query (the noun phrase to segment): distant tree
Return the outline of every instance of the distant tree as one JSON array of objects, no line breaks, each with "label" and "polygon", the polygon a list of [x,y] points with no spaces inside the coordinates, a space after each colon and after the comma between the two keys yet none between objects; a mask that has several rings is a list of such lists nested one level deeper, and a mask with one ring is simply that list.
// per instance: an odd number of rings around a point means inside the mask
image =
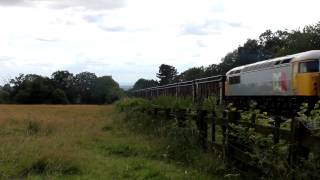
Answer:
[{"label": "distant tree", "polygon": [[320,49],[320,22],[316,24],[304,27],[303,30],[295,30],[289,33],[287,38],[285,42],[285,46],[281,49],[279,51],[276,55],[281,56],[289,54],[293,54],[305,51],[312,50]]},{"label": "distant tree", "polygon": [[8,92],[4,90],[0,89],[0,104],[9,103],[10,101],[10,96],[9,92]]},{"label": "distant tree", "polygon": [[237,55],[238,57],[235,64],[238,66],[252,63],[263,60],[264,56],[263,54],[261,45],[259,45],[258,41],[253,39],[248,39],[246,43],[242,46],[238,48],[237,53],[238,53]]},{"label": "distant tree", "polygon": [[183,72],[178,76],[180,76],[180,80],[183,81],[188,81],[204,77],[205,75],[205,71],[204,67],[195,67],[191,68]]},{"label": "distant tree", "polygon": [[164,85],[166,84],[173,83],[178,73],[177,72],[176,68],[172,66],[164,64],[162,64],[159,68],[159,73],[158,71],[157,76],[160,80],[160,85]]},{"label": "distant tree", "polygon": [[1,88],[4,92],[5,91],[9,93],[10,93],[14,90],[13,89],[10,85],[11,84],[6,84]]},{"label": "distant tree", "polygon": [[221,63],[217,66],[220,66],[217,68],[219,73],[220,74],[224,74],[231,69],[235,67],[240,65],[239,59],[238,50],[234,50],[234,51],[229,53],[223,58]]},{"label": "distant tree", "polygon": [[287,31],[280,31],[280,30],[273,33],[271,30],[267,30],[259,36],[259,44],[261,45],[263,54],[263,59],[268,59],[276,57],[279,50],[280,50],[285,46],[286,40],[289,34]]},{"label": "distant tree", "polygon": [[51,76],[51,78],[54,84],[55,88],[57,88],[63,91],[64,91],[65,94],[70,102],[75,102],[78,95],[78,92],[76,86],[75,78],[72,73],[71,73],[68,71],[55,71]]},{"label": "distant tree", "polygon": [[151,79],[151,80],[140,78],[140,79],[136,81],[132,89],[135,90],[147,88],[157,86],[158,84],[158,82],[154,80]]},{"label": "distant tree", "polygon": [[209,65],[210,66],[204,68],[204,76],[206,77],[219,75],[223,74],[221,72],[221,66],[216,64],[213,64]]},{"label": "distant tree", "polygon": [[11,84],[5,84],[2,88],[1,86],[2,95],[0,95],[2,100],[2,103],[11,103],[12,99],[12,95],[13,89],[10,85]]},{"label": "distant tree", "polygon": [[52,94],[51,97],[51,102],[54,104],[69,104],[68,98],[67,97],[64,91],[60,89],[55,89]]},{"label": "distant tree", "polygon": [[33,74],[29,74],[24,76],[22,77],[24,78],[19,78],[23,76],[19,76],[18,81],[16,80],[12,80],[13,84],[15,84],[14,88],[16,88],[16,93],[14,97],[15,101],[19,103],[33,104],[50,103],[50,96],[53,90],[53,86],[51,80],[48,78]]},{"label": "distant tree", "polygon": [[10,80],[10,84],[12,85],[12,89],[11,96],[12,98],[17,94],[19,90],[23,88],[25,79],[25,75],[23,74],[19,74],[19,76],[15,77],[16,78]]},{"label": "distant tree", "polygon": [[75,84],[77,89],[78,89],[81,101],[79,102],[84,103],[92,103],[93,91],[97,77],[94,73],[86,72],[81,72],[75,76]]},{"label": "distant tree", "polygon": [[123,94],[123,92],[120,88],[114,87],[111,88],[107,90],[109,91],[106,91],[105,98],[105,103],[110,104],[120,99],[120,98]]},{"label": "distant tree", "polygon": [[120,89],[119,84],[115,81],[113,80],[111,76],[103,76],[96,79],[95,82],[94,90],[93,91],[94,103],[102,104],[107,103],[112,103],[120,98],[122,94],[122,90]]}]

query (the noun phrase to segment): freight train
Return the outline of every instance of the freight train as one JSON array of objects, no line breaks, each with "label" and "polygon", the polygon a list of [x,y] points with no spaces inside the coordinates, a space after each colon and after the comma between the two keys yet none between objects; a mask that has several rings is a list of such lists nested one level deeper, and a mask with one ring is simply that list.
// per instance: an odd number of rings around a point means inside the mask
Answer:
[{"label": "freight train", "polygon": [[247,106],[253,100],[262,107],[285,108],[296,108],[303,102],[314,103],[319,100],[320,92],[320,50],[313,50],[292,55],[270,59],[250,64],[237,67],[230,70],[224,75],[216,76],[171,84],[167,85],[148,88],[134,91],[135,96],[146,98],[152,98],[162,96],[192,97],[196,101],[200,101],[209,96],[214,95],[219,97],[220,102],[231,102],[238,106]]}]

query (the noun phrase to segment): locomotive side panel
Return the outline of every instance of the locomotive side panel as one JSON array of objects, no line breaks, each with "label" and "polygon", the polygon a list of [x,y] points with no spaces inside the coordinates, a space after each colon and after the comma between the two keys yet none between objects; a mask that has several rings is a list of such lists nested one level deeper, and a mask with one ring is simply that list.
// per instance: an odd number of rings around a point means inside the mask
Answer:
[{"label": "locomotive side panel", "polygon": [[[278,95],[285,96],[289,96],[293,95],[292,86],[292,68],[290,63],[285,65],[281,65],[277,67],[246,72],[242,72],[237,75],[232,75],[228,76],[227,90],[226,95],[229,96],[280,96]],[[230,79],[237,76],[240,76],[240,82],[236,83],[230,82]]]}]

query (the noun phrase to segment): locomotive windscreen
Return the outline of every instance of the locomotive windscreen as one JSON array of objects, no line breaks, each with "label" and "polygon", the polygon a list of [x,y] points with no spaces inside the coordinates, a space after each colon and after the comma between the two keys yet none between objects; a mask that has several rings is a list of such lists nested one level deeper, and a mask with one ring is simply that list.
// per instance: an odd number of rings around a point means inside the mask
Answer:
[{"label": "locomotive windscreen", "polygon": [[299,65],[299,71],[300,73],[315,72],[319,72],[319,60],[311,60],[313,61],[301,62]]}]

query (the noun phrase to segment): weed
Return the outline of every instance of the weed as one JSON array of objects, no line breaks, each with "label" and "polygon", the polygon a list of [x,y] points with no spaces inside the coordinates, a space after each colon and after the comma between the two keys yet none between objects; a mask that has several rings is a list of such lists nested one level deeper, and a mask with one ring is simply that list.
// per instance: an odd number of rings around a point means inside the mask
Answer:
[{"label": "weed", "polygon": [[30,175],[34,174],[39,175],[43,175],[52,174],[57,173],[55,174],[70,175],[78,174],[81,172],[80,168],[76,163],[71,160],[61,159],[57,159],[50,157],[42,157],[30,164],[30,166],[23,169],[20,174],[24,177]]},{"label": "weed", "polygon": [[109,125],[105,125],[102,129],[102,131],[111,131],[113,128]]},{"label": "weed", "polygon": [[132,156],[136,156],[137,154],[137,153],[134,148],[133,148],[126,144],[113,144],[115,145],[107,146],[106,145],[105,150],[109,153],[115,155],[126,157]]},{"label": "weed", "polygon": [[29,121],[26,129],[28,135],[35,135],[39,133],[41,129],[41,126],[39,122],[37,121]]}]

